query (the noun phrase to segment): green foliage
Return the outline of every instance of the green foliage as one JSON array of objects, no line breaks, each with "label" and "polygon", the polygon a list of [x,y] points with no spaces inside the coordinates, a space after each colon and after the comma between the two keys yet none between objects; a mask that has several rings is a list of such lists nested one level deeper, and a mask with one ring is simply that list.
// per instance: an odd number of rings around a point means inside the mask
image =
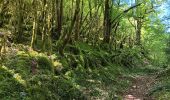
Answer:
[{"label": "green foliage", "polygon": [[50,62],[50,60],[47,56],[41,55],[40,55],[36,57],[38,64],[40,70],[44,70],[48,71],[53,72],[53,65],[51,60]]},{"label": "green foliage", "polygon": [[[121,80],[116,76],[121,76],[124,72],[122,67],[120,65],[116,65],[112,62],[111,57],[107,51],[94,47],[90,46],[87,48],[82,49],[77,44],[76,49],[80,51],[78,55],[72,53],[70,54],[66,53],[66,56],[58,62],[58,57],[54,55],[51,55],[50,58],[44,54],[35,51],[31,51],[21,48],[22,51],[18,51],[12,55],[7,55],[7,60],[3,63],[7,66],[6,68],[12,71],[11,74],[4,74],[0,75],[0,79],[5,80],[7,76],[10,79],[12,79],[14,75],[17,78],[13,78],[18,82],[18,85],[13,87],[11,91],[15,91],[15,89],[19,87],[23,87],[21,93],[20,91],[15,94],[17,95],[12,98],[20,97],[20,95],[25,95],[21,98],[28,99],[40,99],[44,100],[48,98],[49,100],[58,99],[65,99],[63,100],[74,99],[78,100],[81,99],[93,99],[97,97],[101,98],[108,98],[108,95],[115,94],[122,89],[124,89],[129,85],[129,81],[125,80]],[[37,62],[37,73],[33,74],[32,72],[31,65],[33,60]],[[54,74],[53,69],[61,73],[56,75]],[[11,88],[5,85],[4,88]],[[82,47],[87,44],[81,44]],[[63,68],[60,71],[59,68]],[[109,59],[104,59],[107,57]],[[72,66],[75,64],[77,66]],[[11,98],[13,97],[8,97]]]},{"label": "green foliage", "polygon": [[29,76],[32,72],[33,61],[36,61],[34,62],[38,65],[34,65],[38,71],[38,73],[54,73],[54,68],[52,60],[48,59],[50,58],[44,54],[39,53],[35,51],[31,51],[23,52],[25,51],[20,51],[15,55],[9,55],[4,65],[9,67],[11,69],[15,69],[15,72],[18,73],[19,73],[25,77],[27,77],[28,74]]},{"label": "green foliage", "polygon": [[155,98],[157,98],[159,100],[168,100],[170,97],[170,92],[164,91],[160,91],[162,92],[155,93]]},{"label": "green foliage", "polygon": [[24,85],[19,82],[19,79],[18,81],[14,74],[12,74],[12,70],[7,69],[4,65],[3,68],[1,65],[0,70],[0,98],[3,100],[11,99],[12,98],[21,99],[22,97],[21,93],[24,93],[22,92],[26,93],[26,89]]},{"label": "green foliage", "polygon": [[151,89],[150,88],[149,95],[151,95],[156,92],[165,91],[170,92],[170,87],[169,83],[164,84],[166,83],[164,83],[160,83],[162,84],[157,84],[156,86]]},{"label": "green foliage", "polygon": [[156,97],[157,98],[159,98],[159,100],[163,100],[168,98],[169,97],[170,89],[170,77],[169,79],[170,72],[169,68],[167,68],[163,70],[157,74],[157,79],[160,80],[156,83],[158,84],[156,84],[150,89],[149,94],[150,95],[152,95]]},{"label": "green foliage", "polygon": [[30,88],[28,90],[30,94],[30,97],[34,100],[41,98],[42,100],[49,99],[51,100],[56,99],[65,99],[63,100],[72,99],[81,99],[85,98],[77,88],[75,87],[74,86],[70,81],[61,77],[50,76],[44,75],[39,75],[35,76],[30,79],[29,80]]},{"label": "green foliage", "polygon": [[[54,76],[54,74],[52,70],[53,68],[53,64],[50,59],[46,56],[33,51],[27,53],[19,51],[15,56],[14,58],[16,59],[9,60],[7,59],[5,65],[9,67],[1,67],[0,70],[0,80],[1,80],[0,84],[1,84],[0,88],[1,92],[0,93],[2,97],[1,98],[5,100],[6,99],[14,98],[19,99],[21,98],[26,99],[30,99],[34,100],[39,99],[43,100],[48,99],[52,100],[55,99],[66,99],[64,100],[71,99],[81,99],[85,98],[83,95],[72,81],[65,78],[61,76]],[[37,72],[38,73],[32,74],[31,67],[31,60],[36,59],[38,65]],[[59,66],[61,64],[55,63],[55,67]],[[23,95],[24,97],[21,96]]]},{"label": "green foliage", "polygon": [[[4,57],[5,54],[0,55],[1,59],[0,64],[3,67],[0,67],[0,99],[21,99],[36,100],[38,99],[43,100],[50,99],[48,100],[62,99],[66,100],[75,99],[77,100],[82,99],[114,99],[117,93],[122,92],[130,83],[131,74],[149,74],[160,70],[165,67],[156,67],[170,62],[170,49],[168,36],[165,31],[165,26],[161,21],[156,13],[152,12],[157,11],[154,6],[161,3],[162,1],[151,2],[150,0],[135,0],[135,6],[131,6],[131,4],[125,4],[124,1],[118,0],[36,0],[0,0],[0,31],[4,32],[3,30],[13,33],[8,37],[10,42],[6,44],[7,48],[6,56]],[[166,70],[158,75],[162,78],[168,77],[170,70]],[[165,85],[158,86],[152,91],[154,92],[162,88],[169,88],[166,83]],[[139,41],[141,41],[140,46],[135,43]],[[31,44],[31,48],[26,46]],[[168,41],[168,45],[165,44],[167,43],[166,38]],[[123,76],[127,73],[127,77]],[[153,66],[152,64],[156,65],[158,66]]]},{"label": "green foliage", "polygon": [[170,35],[167,39],[167,46],[165,50],[165,52],[167,56],[166,55],[167,59],[167,63],[169,64],[170,60]]}]

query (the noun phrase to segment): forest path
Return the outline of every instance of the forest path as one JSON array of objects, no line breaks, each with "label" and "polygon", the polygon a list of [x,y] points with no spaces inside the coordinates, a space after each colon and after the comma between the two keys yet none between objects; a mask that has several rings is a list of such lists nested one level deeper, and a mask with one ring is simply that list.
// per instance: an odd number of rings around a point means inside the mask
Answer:
[{"label": "forest path", "polygon": [[155,83],[156,77],[152,75],[139,75],[141,76],[136,76],[133,81],[132,84],[126,92],[124,93],[123,97],[124,99],[122,100],[155,100],[155,99],[147,95],[147,94],[149,90]]}]

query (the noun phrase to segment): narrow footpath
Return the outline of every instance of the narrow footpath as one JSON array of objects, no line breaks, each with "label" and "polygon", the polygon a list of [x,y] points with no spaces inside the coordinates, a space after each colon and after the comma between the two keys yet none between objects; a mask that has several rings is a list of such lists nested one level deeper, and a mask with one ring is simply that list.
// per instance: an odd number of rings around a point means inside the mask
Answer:
[{"label": "narrow footpath", "polygon": [[155,76],[148,75],[144,75],[142,76],[138,76],[135,78],[134,79],[131,86],[129,88],[124,94],[123,97],[124,99],[122,100],[155,100],[154,98],[147,95],[149,90],[155,83]]}]

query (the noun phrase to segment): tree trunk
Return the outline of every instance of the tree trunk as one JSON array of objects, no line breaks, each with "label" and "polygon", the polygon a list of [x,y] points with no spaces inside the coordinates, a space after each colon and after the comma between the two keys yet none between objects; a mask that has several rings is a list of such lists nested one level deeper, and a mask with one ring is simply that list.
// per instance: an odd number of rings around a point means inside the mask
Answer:
[{"label": "tree trunk", "polygon": [[110,13],[109,0],[105,0],[105,5],[104,18],[104,31],[103,35],[104,37],[103,42],[105,43],[109,43],[110,41],[111,27]]},{"label": "tree trunk", "polygon": [[52,43],[51,32],[51,28],[52,30],[50,19],[51,21],[51,17],[48,13],[47,27],[48,31],[47,30],[48,38],[48,55],[51,55],[52,51]]},{"label": "tree trunk", "polygon": [[76,16],[75,29],[75,40],[76,42],[79,38],[80,28],[80,0],[76,0],[76,8],[77,12]]},{"label": "tree trunk", "polygon": [[62,29],[63,15],[63,0],[56,0],[56,11],[57,15],[56,13],[57,17],[57,32],[56,39],[58,40],[60,38]]},{"label": "tree trunk", "polygon": [[42,36],[42,49],[41,47],[43,53],[45,50],[46,41],[47,31],[47,26],[46,22],[47,14],[47,2],[48,1],[44,0],[43,5],[43,12],[42,10],[43,18],[43,23]]},{"label": "tree trunk", "polygon": [[36,14],[34,20],[33,24],[32,37],[31,44],[31,48],[34,49],[35,49],[35,44],[37,32],[37,20],[36,16],[37,16]]},{"label": "tree trunk", "polygon": [[137,19],[136,32],[136,45],[140,45],[141,43],[141,32],[142,26],[141,19]]},{"label": "tree trunk", "polygon": [[[59,41],[62,42],[58,44],[59,46],[58,50],[59,48],[59,54],[63,56],[64,56],[64,51],[65,47],[70,40],[74,27],[76,22],[76,18],[79,13],[79,10],[77,9],[75,9],[74,16],[71,22],[68,32],[69,33],[65,35],[67,36],[63,36],[63,38],[64,40]],[[76,8],[79,8],[77,7],[80,1],[81,0],[77,0],[76,3]]]},{"label": "tree trunk", "polygon": [[[136,22],[137,23],[136,26],[136,45],[140,45],[141,43],[141,34],[142,24],[141,11],[139,7],[137,7],[136,10],[137,17]],[[138,0],[135,1],[137,6],[139,4],[139,0]]]},{"label": "tree trunk", "polygon": [[22,25],[23,21],[23,17],[22,13],[23,15],[22,8],[22,0],[17,0],[19,1],[15,4],[17,4],[17,8],[15,9],[17,9],[16,14],[17,23],[16,32],[16,42],[20,43],[21,41],[22,43],[23,37],[23,32]]}]

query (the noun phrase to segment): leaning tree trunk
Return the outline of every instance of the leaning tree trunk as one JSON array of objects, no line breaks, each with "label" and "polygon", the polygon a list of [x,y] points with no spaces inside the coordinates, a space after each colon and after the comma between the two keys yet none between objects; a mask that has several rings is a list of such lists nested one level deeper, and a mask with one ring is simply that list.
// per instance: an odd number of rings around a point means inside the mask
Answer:
[{"label": "leaning tree trunk", "polygon": [[[68,35],[67,33],[65,37],[64,35],[62,39],[64,39],[60,41],[62,42],[58,44],[59,46],[58,51],[59,49],[59,54],[62,55],[64,55],[64,51],[65,47],[70,40],[74,27],[76,22],[77,14],[79,14],[79,10],[77,9],[75,9],[74,15],[69,28],[68,33]],[[80,3],[80,0],[76,0],[76,8],[78,8]]]}]

